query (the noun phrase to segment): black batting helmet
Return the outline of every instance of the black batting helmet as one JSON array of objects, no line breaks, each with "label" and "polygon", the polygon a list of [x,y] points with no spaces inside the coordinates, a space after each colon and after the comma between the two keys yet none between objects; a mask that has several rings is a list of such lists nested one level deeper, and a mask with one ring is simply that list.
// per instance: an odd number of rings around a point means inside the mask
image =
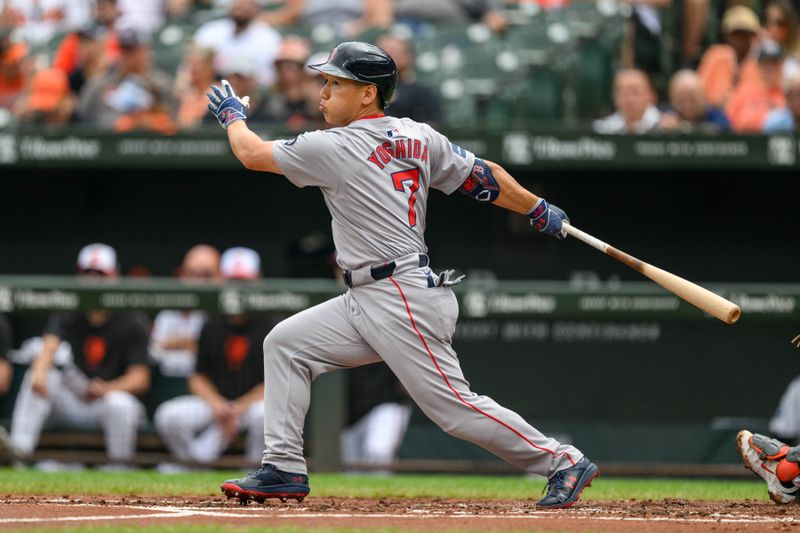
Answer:
[{"label": "black batting helmet", "polygon": [[382,49],[369,43],[353,41],[341,43],[335,47],[325,63],[309,66],[309,68],[331,75],[374,85],[378,88],[383,106],[387,107],[397,83],[397,68],[392,58]]}]

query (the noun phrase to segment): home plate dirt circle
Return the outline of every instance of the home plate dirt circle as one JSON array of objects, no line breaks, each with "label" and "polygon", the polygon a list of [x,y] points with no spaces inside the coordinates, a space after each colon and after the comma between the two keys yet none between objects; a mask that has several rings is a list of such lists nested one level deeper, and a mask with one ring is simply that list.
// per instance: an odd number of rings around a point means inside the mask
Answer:
[{"label": "home plate dirt circle", "polygon": [[800,505],[778,506],[770,502],[702,502],[674,499],[651,501],[634,500],[620,501],[585,500],[566,510],[540,510],[530,501],[410,499],[369,499],[310,497],[300,504],[271,501],[263,505],[240,506],[237,501],[218,497],[168,498],[47,496],[5,495],[0,503],[0,531],[21,530],[28,528],[75,528],[85,524],[156,525],[174,525],[209,524],[276,527],[280,526],[358,528],[381,528],[390,527],[419,531],[485,530],[500,531],[534,530],[541,531],[651,531],[655,532],[712,531],[800,531]]}]

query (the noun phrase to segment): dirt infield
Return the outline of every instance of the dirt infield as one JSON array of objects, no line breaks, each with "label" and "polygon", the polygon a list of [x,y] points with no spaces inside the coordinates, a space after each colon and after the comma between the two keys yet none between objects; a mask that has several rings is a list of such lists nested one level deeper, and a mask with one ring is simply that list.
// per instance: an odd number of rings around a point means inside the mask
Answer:
[{"label": "dirt infield", "polygon": [[512,531],[517,530],[558,531],[651,531],[656,532],[711,531],[800,531],[800,505],[778,506],[770,502],[699,502],[683,500],[638,501],[611,501],[589,500],[580,502],[571,509],[546,511],[535,508],[532,501],[460,501],[456,500],[309,498],[302,503],[291,502],[284,504],[274,500],[262,505],[240,506],[236,500],[227,500],[222,497],[194,498],[80,498],[70,495],[25,497],[5,495],[0,503],[0,531],[19,530],[29,528],[75,527],[90,524],[142,525],[212,524],[252,526],[343,527],[393,527],[417,531],[474,530]]}]

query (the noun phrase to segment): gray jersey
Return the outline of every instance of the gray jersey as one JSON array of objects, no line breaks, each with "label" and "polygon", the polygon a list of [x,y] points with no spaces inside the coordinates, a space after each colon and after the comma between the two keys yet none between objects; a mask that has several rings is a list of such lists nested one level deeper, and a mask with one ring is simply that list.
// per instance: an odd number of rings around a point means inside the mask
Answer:
[{"label": "gray jersey", "polygon": [[454,144],[429,126],[404,118],[380,117],[357,120],[345,127],[306,133],[290,140],[277,141],[273,146],[275,160],[286,177],[298,187],[315,186],[320,188],[332,216],[332,231],[340,266],[344,269],[356,269],[366,265],[377,264],[410,254],[427,252],[424,236],[427,204],[430,186],[449,195],[459,188],[472,170],[475,158],[473,154]]}]

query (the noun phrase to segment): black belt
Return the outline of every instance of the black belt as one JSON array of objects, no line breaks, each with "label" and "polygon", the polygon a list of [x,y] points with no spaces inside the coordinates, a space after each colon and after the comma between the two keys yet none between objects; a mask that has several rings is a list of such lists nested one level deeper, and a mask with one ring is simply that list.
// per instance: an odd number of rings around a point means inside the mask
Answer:
[{"label": "black belt", "polygon": [[[396,261],[391,261],[383,265],[372,267],[370,270],[371,277],[376,281],[384,279],[392,276],[396,268]],[[429,265],[429,258],[427,254],[419,254],[419,260],[418,267],[425,267]],[[346,270],[344,273],[344,282],[348,287],[352,287],[352,274],[350,270]]]}]

